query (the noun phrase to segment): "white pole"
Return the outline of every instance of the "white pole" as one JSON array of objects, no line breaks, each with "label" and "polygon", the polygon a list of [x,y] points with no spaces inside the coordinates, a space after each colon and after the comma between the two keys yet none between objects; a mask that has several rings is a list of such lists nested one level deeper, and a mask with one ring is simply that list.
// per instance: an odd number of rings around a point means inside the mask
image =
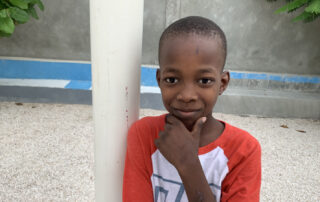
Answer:
[{"label": "white pole", "polygon": [[143,16],[143,0],[128,1],[122,0],[90,0],[91,51],[92,67],[93,105],[93,115],[95,134],[95,199],[99,202],[118,202],[122,201],[122,182],[125,153],[126,138],[128,127],[138,118],[139,110],[140,78],[140,67],[142,40]]}]

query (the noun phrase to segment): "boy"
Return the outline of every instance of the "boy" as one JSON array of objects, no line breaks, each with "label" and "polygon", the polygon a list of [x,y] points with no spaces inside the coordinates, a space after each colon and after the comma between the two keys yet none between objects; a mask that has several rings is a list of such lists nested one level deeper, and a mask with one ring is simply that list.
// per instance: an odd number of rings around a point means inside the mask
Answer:
[{"label": "boy", "polygon": [[159,67],[156,77],[160,88],[164,105],[169,113],[158,117],[146,117],[134,123],[128,133],[126,162],[125,166],[123,192],[123,201],[135,201],[139,202],[160,201],[211,201],[259,201],[259,196],[261,180],[261,151],[260,146],[256,139],[246,132],[221,121],[214,119],[212,113],[216,101],[226,88],[230,79],[229,72],[223,70],[227,52],[225,35],[221,29],[213,22],[205,18],[192,16],[184,18],[175,22],[164,31],[159,42]]}]

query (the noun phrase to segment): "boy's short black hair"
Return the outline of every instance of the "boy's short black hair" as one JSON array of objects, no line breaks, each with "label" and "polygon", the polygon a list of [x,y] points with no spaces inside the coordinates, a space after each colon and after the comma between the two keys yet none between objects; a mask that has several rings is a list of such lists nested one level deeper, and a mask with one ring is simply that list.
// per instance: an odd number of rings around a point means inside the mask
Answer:
[{"label": "boy's short black hair", "polygon": [[227,43],[225,35],[221,28],[215,23],[213,21],[203,17],[197,16],[190,16],[178,20],[173,23],[165,29],[160,38],[159,42],[158,57],[160,61],[160,51],[164,42],[169,38],[171,37],[175,37],[179,35],[183,35],[194,34],[207,37],[213,37],[213,38],[217,36],[221,39],[222,44],[222,48],[224,59],[224,64],[225,64],[227,53]]}]

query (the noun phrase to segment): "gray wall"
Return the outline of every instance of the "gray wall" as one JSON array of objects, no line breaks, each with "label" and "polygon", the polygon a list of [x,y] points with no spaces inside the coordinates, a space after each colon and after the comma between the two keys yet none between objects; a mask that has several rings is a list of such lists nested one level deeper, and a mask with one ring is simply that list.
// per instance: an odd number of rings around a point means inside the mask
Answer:
[{"label": "gray wall", "polygon": [[11,38],[4,38],[0,39],[0,55],[3,56],[30,57],[36,58],[55,59],[80,60],[90,60],[90,51],[89,4],[89,0],[43,0],[45,7],[45,11],[43,12],[39,11],[39,20],[32,19],[31,21],[25,24],[17,26],[15,32]]},{"label": "gray wall", "polygon": [[[270,3],[265,0],[260,1],[252,0],[235,1],[231,0],[204,0],[200,1],[194,0],[145,0],[144,15],[143,64],[157,64],[157,49],[159,36],[166,26],[178,18],[190,15],[199,15],[210,18],[222,27],[226,34],[228,42],[228,57],[226,68],[232,70],[265,72],[320,75],[320,20],[306,24],[300,22],[292,24],[291,19],[298,13],[290,14],[274,14],[274,11],[282,5],[284,1],[279,1],[275,3]],[[9,56],[69,60],[90,60],[89,4],[89,0],[43,0],[46,8],[44,12],[39,12],[40,20],[32,20],[26,24],[17,26],[15,34],[10,38],[0,38],[0,56]]]}]

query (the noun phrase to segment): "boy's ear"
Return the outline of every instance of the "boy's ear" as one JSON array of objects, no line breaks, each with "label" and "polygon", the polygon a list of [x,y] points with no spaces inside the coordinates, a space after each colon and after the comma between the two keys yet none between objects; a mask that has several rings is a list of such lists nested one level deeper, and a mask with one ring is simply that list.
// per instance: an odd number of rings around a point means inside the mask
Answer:
[{"label": "boy's ear", "polygon": [[159,88],[160,86],[160,69],[157,69],[156,74],[156,78]]},{"label": "boy's ear", "polygon": [[229,71],[223,71],[221,74],[221,83],[219,91],[219,95],[223,95],[222,94],[226,89],[229,83],[230,79],[230,75]]}]

